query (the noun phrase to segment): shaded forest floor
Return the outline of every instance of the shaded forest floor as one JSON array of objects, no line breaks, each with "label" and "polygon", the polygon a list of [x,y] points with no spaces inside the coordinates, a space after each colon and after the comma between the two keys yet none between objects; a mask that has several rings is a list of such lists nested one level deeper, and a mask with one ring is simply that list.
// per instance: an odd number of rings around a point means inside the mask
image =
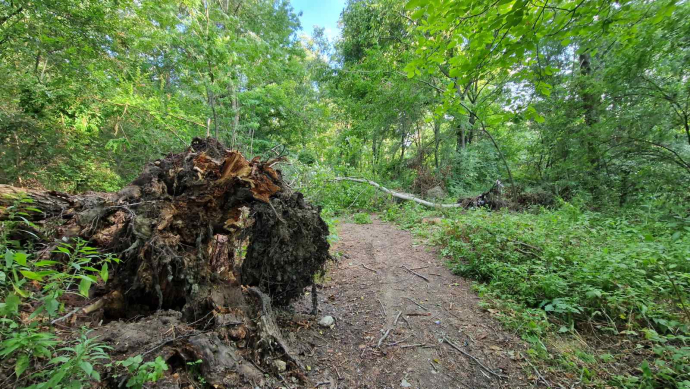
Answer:
[{"label": "shaded forest floor", "polygon": [[[453,274],[445,267],[432,248],[415,244],[410,233],[375,219],[371,225],[346,224],[340,225],[339,240],[333,249],[339,254],[339,260],[329,271],[319,294],[319,317],[329,315],[335,318],[335,324],[327,329],[305,321],[303,327],[292,322],[292,333],[303,347],[304,361],[309,367],[309,376],[319,387],[344,388],[452,388],[527,387],[535,383],[533,377],[527,378],[521,355],[526,348],[520,339],[502,329],[486,310],[479,307],[479,299],[471,289],[470,282]],[[307,313],[311,308],[311,295],[294,304],[297,311]],[[462,355],[454,346],[467,353]],[[388,336],[381,340],[389,329]]]}]

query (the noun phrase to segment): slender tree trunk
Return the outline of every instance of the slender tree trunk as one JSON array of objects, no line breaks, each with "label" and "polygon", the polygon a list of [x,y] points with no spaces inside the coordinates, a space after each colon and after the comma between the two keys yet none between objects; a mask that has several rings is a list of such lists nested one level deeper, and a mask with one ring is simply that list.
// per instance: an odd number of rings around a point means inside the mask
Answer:
[{"label": "slender tree trunk", "polygon": [[401,150],[399,166],[399,170],[402,171],[403,161],[404,163],[404,158],[406,150],[405,139],[406,141],[406,135],[404,131],[403,132],[401,136]]},{"label": "slender tree trunk", "polygon": [[505,167],[508,174],[512,189],[513,188],[515,188],[514,182],[511,170],[504,155],[501,150],[497,143],[493,137],[489,132],[488,132],[482,122],[482,126],[481,129],[489,138],[492,142],[498,152],[500,157],[503,162]]},{"label": "slender tree trunk", "polygon": [[[588,89],[586,85],[581,88],[581,96],[583,103],[585,124],[589,127],[592,127],[596,122],[595,105],[596,107],[596,96]],[[591,62],[589,53],[579,54],[580,70],[581,75],[587,77],[591,76]]]},{"label": "slender tree trunk", "polygon": [[406,118],[403,118],[401,125],[401,149],[400,160],[398,166],[398,172],[400,173],[402,172],[405,153],[406,151],[406,144],[405,144],[407,133],[407,125]]},{"label": "slender tree trunk", "polygon": [[[585,125],[591,130],[598,121],[597,113],[596,113],[599,100],[595,93],[588,88],[590,83],[587,79],[592,75],[591,60],[589,53],[579,54],[580,71],[581,75],[585,77],[584,83],[581,87],[580,93],[583,104]],[[589,163],[597,170],[600,168],[599,158],[595,149],[591,134],[585,138],[585,144],[587,151]]]},{"label": "slender tree trunk", "polygon": [[232,95],[232,105],[234,113],[233,129],[232,136],[232,148],[235,148],[237,139],[236,138],[239,128],[240,113],[237,92],[237,88],[233,86]]},{"label": "slender tree trunk", "polygon": [[684,115],[684,125],[688,143],[690,146],[690,125],[688,115],[686,115],[688,114]]},{"label": "slender tree trunk", "polygon": [[438,152],[439,150],[440,138],[441,118],[437,118],[434,123],[434,156],[435,166],[437,170],[439,167]]},{"label": "slender tree trunk", "polygon": [[477,116],[472,112],[470,112],[469,121],[470,125],[470,129],[469,134],[466,141],[466,144],[471,144],[473,140],[474,136],[474,127],[476,123]]},{"label": "slender tree trunk", "polygon": [[377,134],[375,131],[372,137],[372,173],[376,173],[377,159]]},{"label": "slender tree trunk", "polygon": [[464,125],[458,120],[456,118],[457,123],[456,130],[456,152],[460,152],[462,150],[466,148],[466,129]]},{"label": "slender tree trunk", "polygon": [[[206,55],[206,60],[208,69],[208,74],[210,82],[210,86],[208,83],[206,88],[208,101],[211,108],[213,118],[214,130],[215,138],[218,139],[218,125],[216,109],[215,104],[215,94],[212,89],[215,83],[215,77],[213,72],[213,68],[211,60],[209,56],[210,49],[207,46]],[[210,22],[209,10],[210,6],[206,0],[204,3],[205,10],[206,24],[206,44],[210,46],[210,37],[209,32],[211,21]]]}]

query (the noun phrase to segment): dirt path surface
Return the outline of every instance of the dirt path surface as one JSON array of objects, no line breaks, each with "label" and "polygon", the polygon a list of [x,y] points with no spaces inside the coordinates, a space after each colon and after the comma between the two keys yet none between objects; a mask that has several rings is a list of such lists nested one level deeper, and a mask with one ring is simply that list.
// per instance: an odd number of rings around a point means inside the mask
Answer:
[{"label": "dirt path surface", "polygon": [[[444,265],[432,248],[414,244],[411,234],[375,219],[370,225],[342,224],[339,230],[339,240],[334,249],[343,255],[329,272],[327,281],[319,293],[319,319],[330,314],[336,322],[330,329],[307,323],[292,330],[298,344],[302,344],[304,361],[311,368],[307,375],[321,388],[492,388],[496,387],[513,388],[531,386],[518,359],[524,347],[519,339],[507,332],[478,305],[479,300],[471,289],[470,282],[452,274]],[[307,296],[294,307],[299,312],[309,312],[311,296]],[[444,341],[451,341],[460,352]]]}]

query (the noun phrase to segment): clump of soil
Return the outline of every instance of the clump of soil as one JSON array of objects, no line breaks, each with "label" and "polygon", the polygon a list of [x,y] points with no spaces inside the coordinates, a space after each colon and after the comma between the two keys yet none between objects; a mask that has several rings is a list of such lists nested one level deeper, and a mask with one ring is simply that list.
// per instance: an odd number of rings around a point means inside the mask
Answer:
[{"label": "clump of soil", "polygon": [[[271,296],[274,303],[285,306],[301,295],[304,288],[312,284],[314,271],[320,269],[329,257],[328,244],[322,237],[328,235],[328,227],[320,217],[320,209],[307,205],[301,193],[294,193],[290,195],[279,194],[271,204],[257,204],[254,209],[254,225],[252,226],[250,242],[241,270],[243,283],[249,285],[257,285]],[[288,223],[287,219],[295,222]]]}]

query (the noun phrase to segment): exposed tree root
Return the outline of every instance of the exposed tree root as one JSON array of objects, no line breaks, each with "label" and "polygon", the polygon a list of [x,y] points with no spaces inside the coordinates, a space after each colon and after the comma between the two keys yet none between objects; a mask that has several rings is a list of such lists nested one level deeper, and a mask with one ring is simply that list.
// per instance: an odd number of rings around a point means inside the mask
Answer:
[{"label": "exposed tree root", "polygon": [[[64,322],[75,314],[85,315],[97,311],[117,329],[129,333],[143,328],[139,321],[117,324],[116,319],[147,317],[162,309],[177,312],[174,320],[161,317],[159,322],[173,322],[171,332],[156,349],[174,363],[177,357],[183,369],[189,358],[204,358],[204,374],[217,385],[237,384],[243,380],[225,380],[231,369],[236,374],[252,364],[240,364],[242,357],[253,363],[266,364],[276,352],[285,355],[297,370],[304,367],[282,336],[273,318],[271,304],[286,305],[303,293],[304,288],[312,285],[314,275],[320,272],[329,257],[328,228],[319,215],[320,210],[306,203],[300,193],[294,193],[284,184],[280,173],[271,167],[274,161],[263,162],[256,158],[250,161],[237,151],[228,150],[216,140],[196,138],[187,150],[149,163],[137,179],[117,193],[87,193],[78,195],[28,190],[0,185],[0,220],[8,217],[17,196],[28,196],[42,213],[30,212],[30,219],[39,226],[47,240],[35,244],[44,246],[43,259],[63,260],[62,255],[54,253],[55,242],[83,239],[104,252],[115,253],[122,262],[110,272],[110,281],[103,287],[98,287],[91,297],[95,303],[75,310],[57,321]],[[129,350],[123,355],[149,348],[160,336],[143,339],[139,350]],[[252,346],[240,352],[231,340]],[[216,364],[231,364],[220,369]],[[246,371],[248,377],[257,372]],[[253,323],[258,312],[261,317]]]}]

